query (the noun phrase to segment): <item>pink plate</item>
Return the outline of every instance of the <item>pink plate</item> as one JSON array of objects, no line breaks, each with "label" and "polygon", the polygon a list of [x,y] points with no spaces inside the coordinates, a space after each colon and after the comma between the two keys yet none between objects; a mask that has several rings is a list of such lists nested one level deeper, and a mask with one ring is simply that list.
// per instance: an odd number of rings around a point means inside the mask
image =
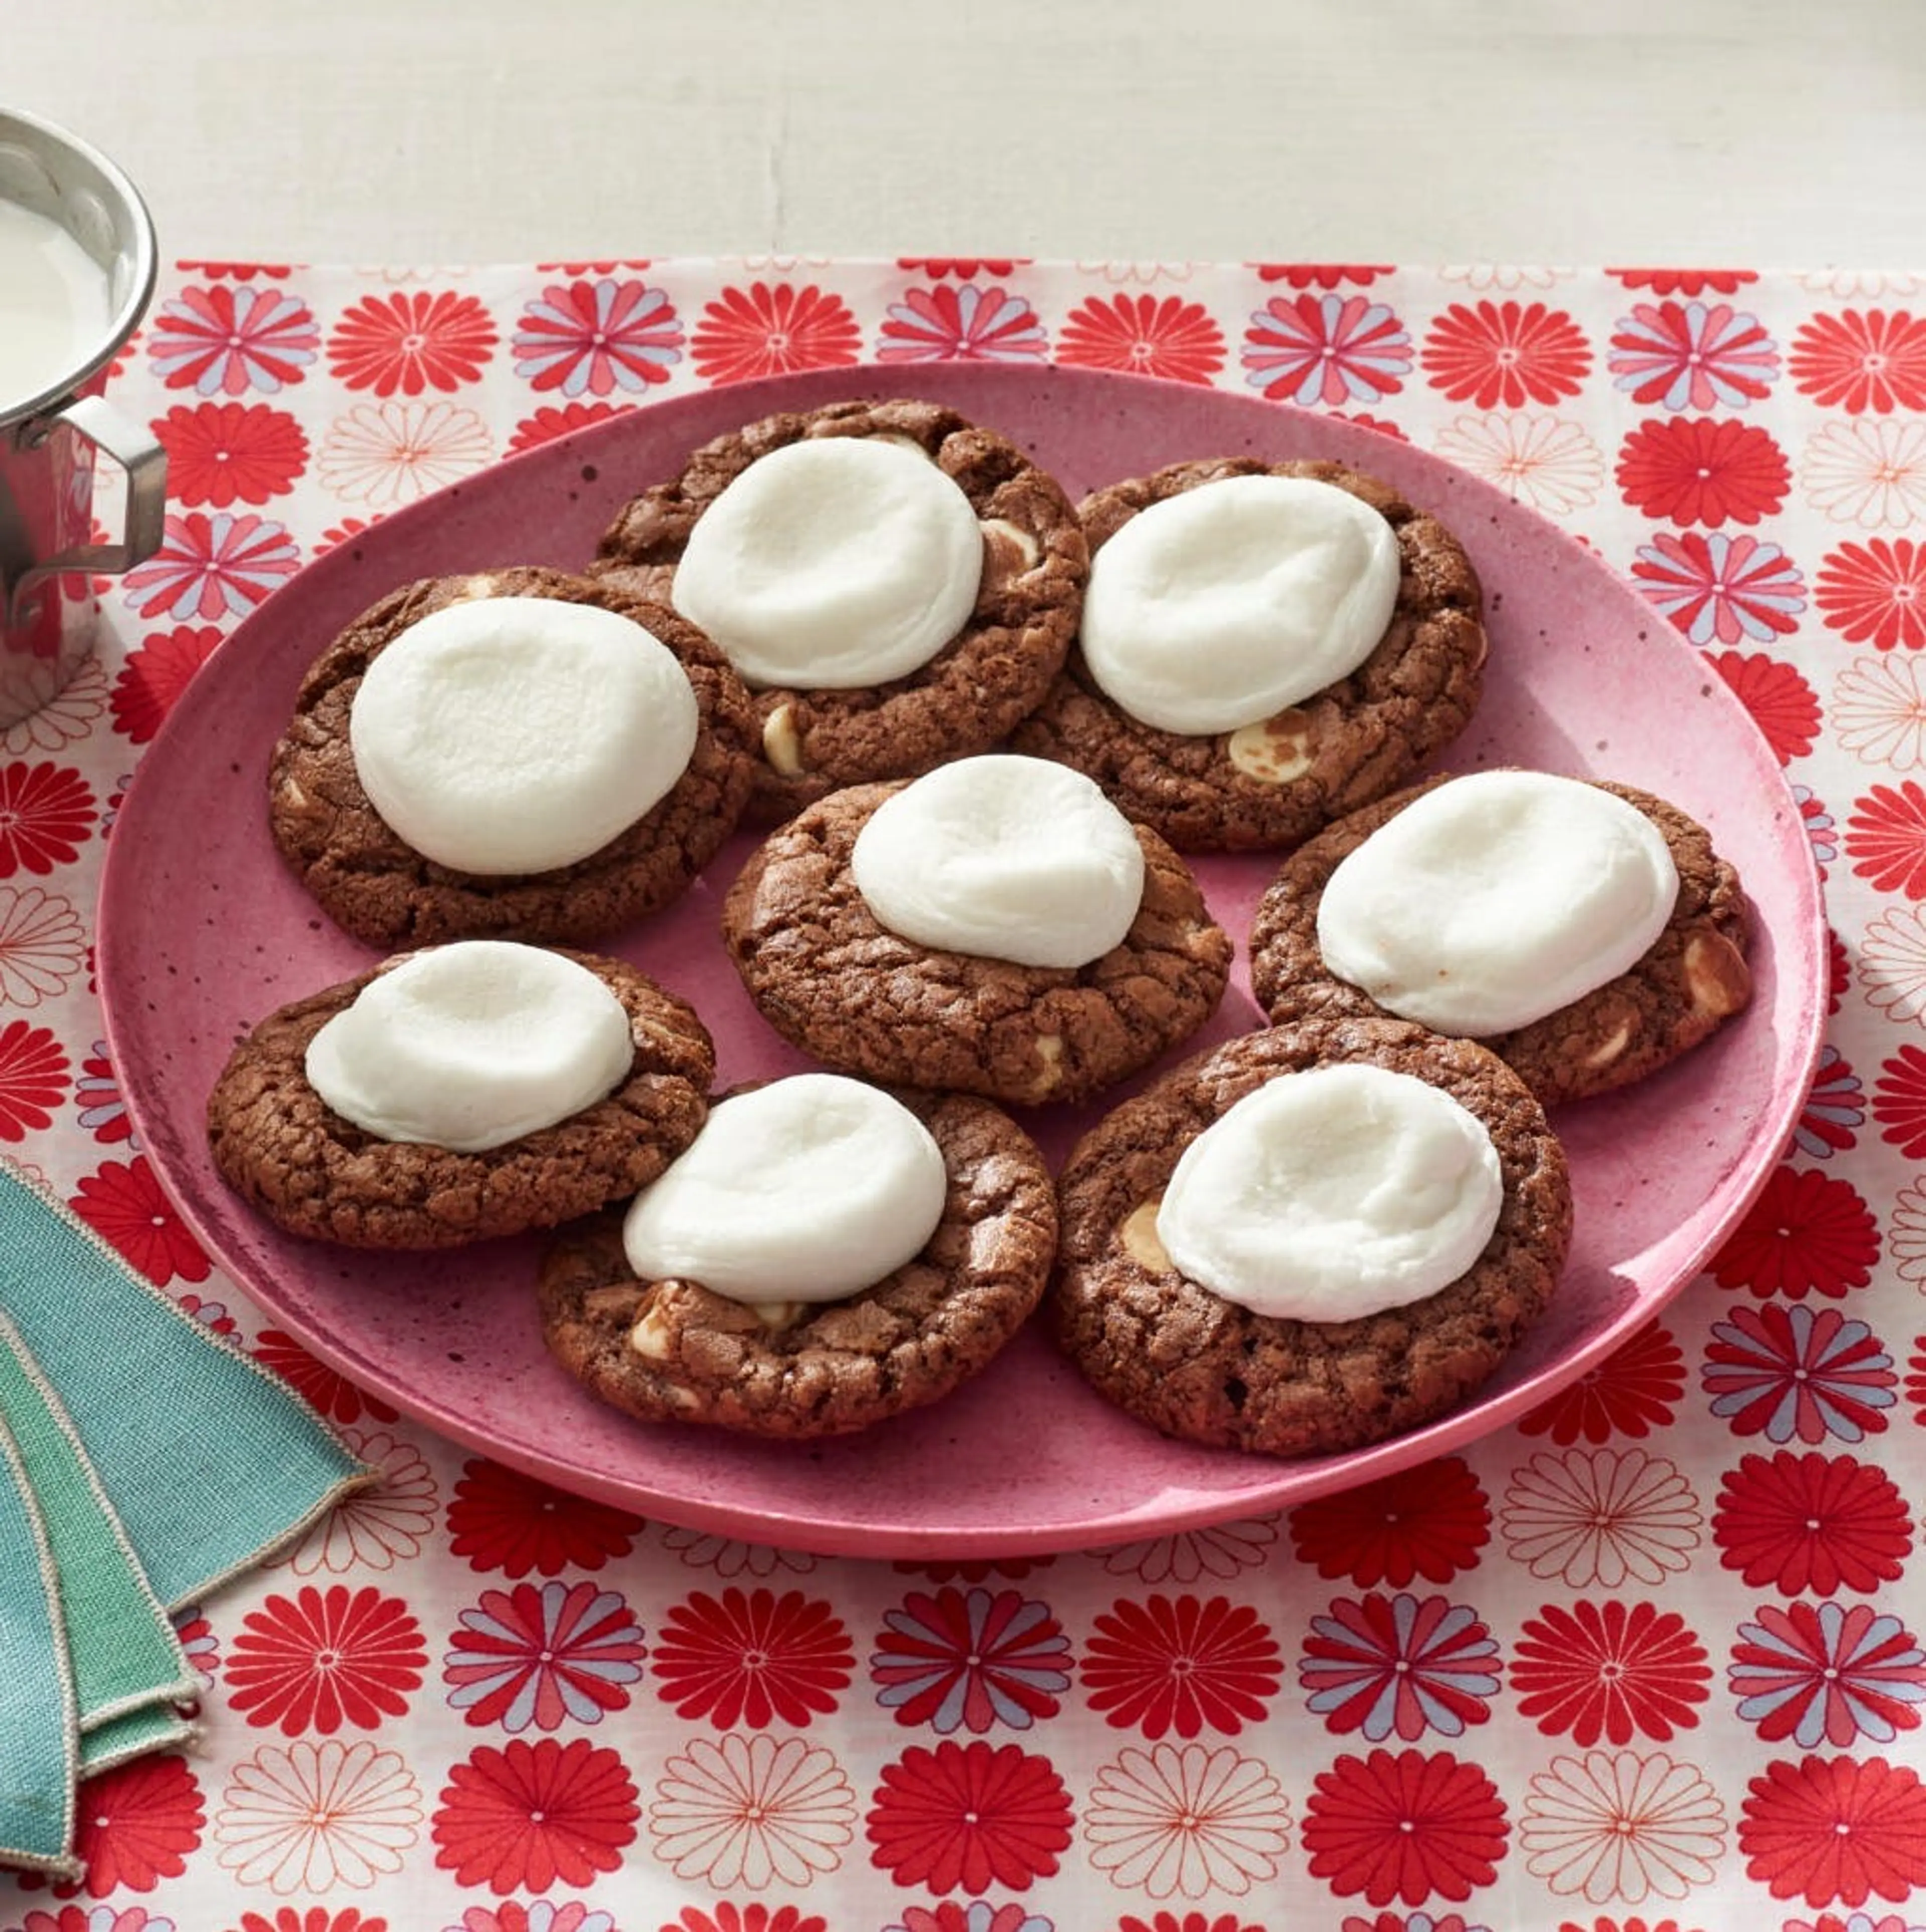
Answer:
[{"label": "pink plate", "polygon": [[[523,455],[400,513],[322,557],[240,627],[191,685],[139,767],[109,842],[100,907],[98,968],[112,1050],[133,1117],[157,1174],[209,1252],[277,1322],[357,1383],[457,1441],[555,1484],[681,1526],[828,1552],[959,1556],[1049,1551],[1128,1540],[1288,1506],[1438,1455],[1523,1414],[1596,1363],[1693,1277],[1763,1184],[1796,1122],[1819,1049],[1825,937],[1814,864],[1798,809],[1762,736],[1701,656],[1580,546],[1491,488],[1374,431],[1233,394],[1096,373],[942,364],[916,370],[832,370],[694,394],[642,409]],[[1357,1454],[1278,1462],[1168,1443],[1101,1402],[1035,1333],[951,1400],[855,1438],[795,1448],[637,1424],[590,1400],[545,1354],[534,1311],[532,1239],[442,1257],[379,1256],[295,1242],[242,1206],[217,1178],[203,1136],[203,1100],[235,1039],[276,1006],[365,968],[370,956],[322,919],[279,862],[265,830],[265,771],[305,667],[336,629],[393,586],[415,578],[518,562],[579,567],[619,502],[673,472],[691,446],[768,411],[909,392],[929,396],[1015,436],[1077,496],[1092,487],[1188,457],[1331,457],[1380,474],[1456,529],[1486,582],[1492,648],[1484,708],[1453,766],[1502,762],[1628,781],[1668,797],[1708,824],[1745,879],[1758,914],[1756,1004],[1706,1048],[1635,1089],[1562,1112],[1578,1195],[1575,1251],[1554,1307],[1480,1396],[1439,1424]],[[715,934],[720,892],[749,848],[738,839],[681,905],[608,944],[697,1004],[717,1040],[724,1082],[803,1065],[747,1006]],[[1240,942],[1271,866],[1257,858],[1200,866],[1216,913]],[[1241,971],[1202,1045],[1260,1023]],[[1030,1124],[1056,1160],[1089,1114],[1039,1109]]]}]

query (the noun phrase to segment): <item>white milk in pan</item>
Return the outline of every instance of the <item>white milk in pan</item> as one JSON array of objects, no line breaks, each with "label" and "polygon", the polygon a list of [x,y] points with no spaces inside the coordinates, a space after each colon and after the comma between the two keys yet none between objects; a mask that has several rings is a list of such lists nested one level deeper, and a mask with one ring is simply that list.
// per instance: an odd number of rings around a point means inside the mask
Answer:
[{"label": "white milk in pan", "polygon": [[70,234],[49,218],[10,201],[0,198],[0,420],[87,362],[109,333],[112,320],[108,277]]}]

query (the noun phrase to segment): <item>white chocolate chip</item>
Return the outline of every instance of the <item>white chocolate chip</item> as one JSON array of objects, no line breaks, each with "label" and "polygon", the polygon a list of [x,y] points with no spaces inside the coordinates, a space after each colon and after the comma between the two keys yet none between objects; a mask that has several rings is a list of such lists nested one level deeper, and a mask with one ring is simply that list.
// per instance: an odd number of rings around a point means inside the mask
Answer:
[{"label": "white chocolate chip", "polygon": [[628,1339],[630,1348],[647,1358],[660,1360],[669,1359],[674,1352],[672,1332],[653,1300],[631,1330]]},{"label": "white chocolate chip", "polygon": [[489,598],[499,594],[499,586],[502,580],[494,574],[483,572],[472,574],[463,580],[455,595],[457,602]]},{"label": "white chocolate chip", "polygon": [[1041,546],[1033,533],[1006,520],[999,518],[984,519],[981,524],[985,538],[995,554],[1011,548],[1020,560],[1020,566],[1008,573],[1014,575],[1035,567],[1041,557]]},{"label": "white chocolate chip", "polygon": [[1751,976],[1743,956],[1724,936],[1715,933],[1697,934],[1688,945],[1684,958],[1684,971],[1694,1011],[1709,1017],[1722,1019],[1742,1010],[1751,996]]},{"label": "white chocolate chip", "polygon": [[1118,1238],[1126,1253],[1140,1266],[1152,1274],[1172,1272],[1172,1263],[1157,1231],[1157,1219],[1161,1202],[1160,1196],[1141,1202],[1123,1222]]},{"label": "white chocolate chip", "polygon": [[759,1323],[771,1333],[777,1333],[792,1325],[806,1313],[807,1305],[795,1300],[747,1304]]},{"label": "white chocolate chip", "polygon": [[799,739],[794,726],[792,707],[786,704],[777,706],[765,720],[762,736],[764,754],[771,767],[780,776],[792,778],[801,775],[804,770]]},{"label": "white chocolate chip", "polygon": [[1053,1092],[1061,1083],[1063,1076],[1062,1064],[1064,1042],[1060,1035],[1045,1034],[1037,1038],[1036,1051],[1040,1066],[1031,1089],[1032,1098],[1041,1100]]},{"label": "white chocolate chip", "polygon": [[1630,1023],[1622,1023],[1613,1034],[1589,1054],[1583,1057],[1580,1064],[1590,1070],[1600,1070],[1613,1064],[1621,1056],[1629,1042],[1631,1031]]},{"label": "white chocolate chip", "polygon": [[1301,776],[1311,768],[1310,719],[1307,713],[1294,707],[1237,730],[1230,736],[1227,753],[1234,767],[1260,782],[1282,785]]}]

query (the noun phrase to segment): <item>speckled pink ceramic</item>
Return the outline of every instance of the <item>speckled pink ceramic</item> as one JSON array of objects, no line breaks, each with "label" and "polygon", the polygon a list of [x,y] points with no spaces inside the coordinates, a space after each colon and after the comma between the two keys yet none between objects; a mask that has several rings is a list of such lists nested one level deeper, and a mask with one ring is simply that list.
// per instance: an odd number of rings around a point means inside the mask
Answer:
[{"label": "speckled pink ceramic", "polygon": [[[142,764],[109,842],[100,909],[97,960],[112,1050],[132,1114],[157,1173],[208,1250],[274,1318],[357,1382],[457,1440],[553,1482],[677,1524],[825,1552],[957,1556],[1089,1546],[1290,1505],[1440,1454],[1520,1414],[1595,1363],[1691,1279],[1763,1183],[1796,1121],[1817,1053],[1824,1006],[1824,930],[1814,864],[1797,808],[1763,739],[1700,655],[1583,548],[1486,485],[1379,433],[1234,395],[1106,374],[942,364],[910,371],[831,370],[668,400],[536,450],[393,517],[319,560],[241,627],[193,682]],[[1230,454],[1335,458],[1380,474],[1456,529],[1485,580],[1492,646],[1484,709],[1451,767],[1506,762],[1633,782],[1670,798],[1705,823],[1745,878],[1758,914],[1754,1006],[1706,1048],[1643,1085],[1560,1112],[1578,1197],[1574,1251],[1555,1306],[1480,1398],[1434,1426],[1355,1454],[1281,1462],[1166,1443],[1099,1402],[1038,1335],[1026,1335],[974,1384],[937,1407],[849,1440],[794,1448],[636,1424],[593,1402],[549,1360],[535,1318],[532,1240],[432,1258],[374,1256],[293,1241],[235,1201],[212,1168],[203,1136],[203,1100],[233,1040],[272,1007],[364,968],[370,956],[322,919],[279,863],[265,831],[265,770],[304,668],[337,628],[395,584],[416,577],[514,562],[579,566],[619,502],[674,471],[690,447],[754,416],[852,397],[915,393],[949,404],[1021,442],[1072,494],[1180,458]],[[747,1005],[715,934],[720,893],[749,848],[738,839],[682,904],[610,945],[696,1003],[718,1040],[723,1082],[802,1066]],[[1200,865],[1213,907],[1241,944],[1271,866],[1257,858]],[[1242,966],[1201,1046],[1257,1024]],[[1044,1109],[1029,1124],[1056,1160],[1094,1112]]]}]

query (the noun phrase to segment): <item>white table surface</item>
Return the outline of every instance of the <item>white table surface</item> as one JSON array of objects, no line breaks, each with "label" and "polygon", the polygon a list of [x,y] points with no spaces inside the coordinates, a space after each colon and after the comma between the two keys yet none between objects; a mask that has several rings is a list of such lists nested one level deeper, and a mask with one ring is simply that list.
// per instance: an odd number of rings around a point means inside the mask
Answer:
[{"label": "white table surface", "polygon": [[421,265],[581,256],[1012,254],[1042,257],[1909,266],[1926,260],[1926,8],[1901,0],[0,0],[0,100],[63,122],[118,158],[147,194],[168,256]]}]

